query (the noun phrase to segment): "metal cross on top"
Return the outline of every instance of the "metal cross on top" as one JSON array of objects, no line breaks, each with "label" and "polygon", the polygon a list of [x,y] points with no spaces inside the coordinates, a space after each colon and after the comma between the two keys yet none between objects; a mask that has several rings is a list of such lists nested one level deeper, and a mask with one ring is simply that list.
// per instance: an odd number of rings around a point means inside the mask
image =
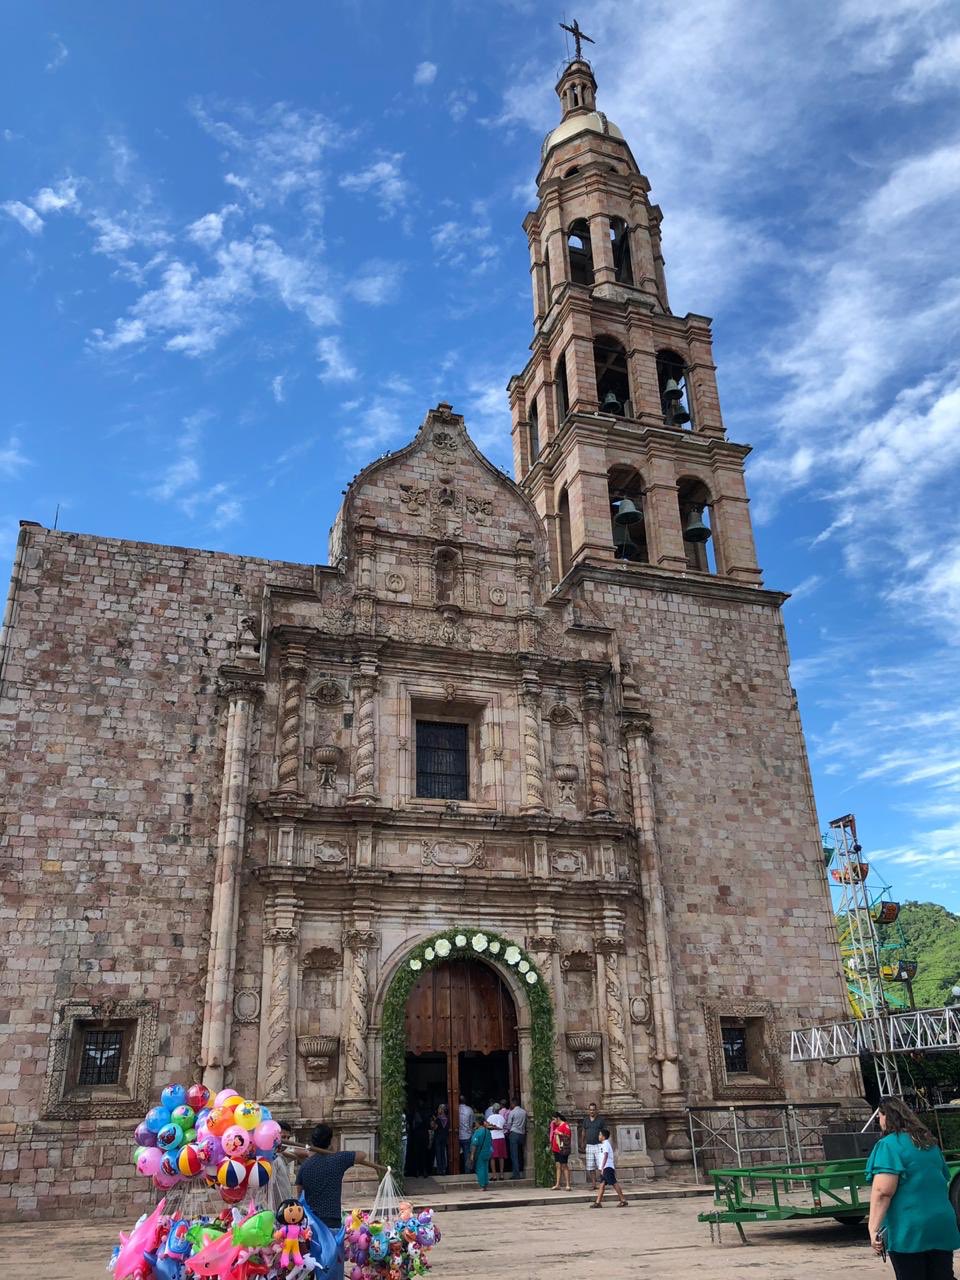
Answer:
[{"label": "metal cross on top", "polygon": [[591,43],[595,43],[593,39],[584,33],[579,27],[577,20],[575,18],[571,26],[565,23],[560,23],[561,28],[574,36],[576,51],[575,56],[576,60],[581,60],[582,56],[582,40]]}]

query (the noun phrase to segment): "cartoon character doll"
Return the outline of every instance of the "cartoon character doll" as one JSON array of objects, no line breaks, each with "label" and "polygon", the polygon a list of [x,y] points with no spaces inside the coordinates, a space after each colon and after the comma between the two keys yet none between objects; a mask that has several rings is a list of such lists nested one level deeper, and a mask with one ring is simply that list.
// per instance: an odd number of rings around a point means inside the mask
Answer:
[{"label": "cartoon character doll", "polygon": [[303,1266],[304,1260],[300,1246],[309,1242],[312,1234],[306,1222],[303,1206],[296,1199],[287,1199],[280,1204],[276,1212],[277,1229],[274,1234],[274,1241],[282,1245],[281,1253],[277,1263],[279,1267],[289,1269],[295,1266]]}]

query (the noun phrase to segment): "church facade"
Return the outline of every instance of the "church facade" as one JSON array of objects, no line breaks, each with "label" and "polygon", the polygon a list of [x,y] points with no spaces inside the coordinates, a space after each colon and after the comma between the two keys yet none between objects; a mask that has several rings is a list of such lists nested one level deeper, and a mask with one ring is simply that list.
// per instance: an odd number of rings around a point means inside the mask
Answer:
[{"label": "church facade", "polygon": [[[803,737],[791,684],[779,593],[761,585],[742,470],[748,449],[725,438],[705,317],[670,313],[659,236],[660,214],[623,136],[596,108],[592,68],[576,58],[557,84],[563,120],[544,142],[537,210],[527,215],[535,325],[529,363],[509,384],[516,483],[484,459],[449,404],[430,411],[411,444],[368,465],[350,485],[332,531],[329,565],[290,564],[22,526],[7,609],[2,655],[4,917],[8,932],[0,1037],[0,1215],[107,1212],[144,1190],[129,1161],[131,1129],[170,1079],[232,1084],[293,1122],[330,1120],[348,1145],[394,1156],[403,1102],[509,1094],[574,1113],[594,1099],[617,1128],[621,1175],[632,1181],[690,1168],[686,1106],[846,1098],[860,1092],[849,1067],[789,1063],[787,1029],[843,1016],[844,992]],[[549,1117],[536,1114],[530,1153]]]}]

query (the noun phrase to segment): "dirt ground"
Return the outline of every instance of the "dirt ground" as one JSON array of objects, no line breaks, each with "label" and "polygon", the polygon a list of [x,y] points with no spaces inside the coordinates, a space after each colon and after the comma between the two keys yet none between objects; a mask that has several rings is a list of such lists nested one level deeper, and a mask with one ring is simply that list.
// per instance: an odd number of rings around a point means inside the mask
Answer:
[{"label": "dirt ground", "polygon": [[[431,1256],[433,1280],[556,1280],[560,1277],[595,1280],[669,1280],[829,1280],[871,1275],[877,1280],[893,1275],[888,1265],[874,1258],[867,1245],[865,1228],[851,1229],[829,1221],[807,1225],[761,1224],[746,1227],[750,1245],[740,1245],[734,1228],[724,1228],[722,1246],[710,1245],[709,1227],[696,1221],[698,1211],[708,1203],[682,1199],[646,1202],[622,1211],[609,1207],[593,1212],[581,1200],[559,1205],[444,1212],[437,1216],[444,1237]],[[108,1280],[104,1269],[117,1235],[112,1226],[103,1222],[56,1223],[0,1227],[0,1275],[3,1280]]]}]

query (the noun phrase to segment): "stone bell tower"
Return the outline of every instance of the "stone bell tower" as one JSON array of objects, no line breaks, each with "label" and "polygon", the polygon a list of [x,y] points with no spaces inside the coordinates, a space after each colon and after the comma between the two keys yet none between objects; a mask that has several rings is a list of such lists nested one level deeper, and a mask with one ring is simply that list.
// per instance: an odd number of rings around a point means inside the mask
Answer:
[{"label": "stone bell tower", "polygon": [[563,119],[544,141],[538,178],[539,205],[523,222],[529,240],[535,331],[528,365],[509,383],[515,473],[549,529],[554,582],[560,582],[577,562],[632,562],[666,574],[710,573],[739,584],[760,585],[743,475],[747,447],[727,442],[718,400],[709,319],[693,313],[679,318],[670,311],[660,239],[661,210],[649,201],[649,186],[620,130],[596,106],[596,83],[590,64],[579,56],[568,64],[556,86]]}]

